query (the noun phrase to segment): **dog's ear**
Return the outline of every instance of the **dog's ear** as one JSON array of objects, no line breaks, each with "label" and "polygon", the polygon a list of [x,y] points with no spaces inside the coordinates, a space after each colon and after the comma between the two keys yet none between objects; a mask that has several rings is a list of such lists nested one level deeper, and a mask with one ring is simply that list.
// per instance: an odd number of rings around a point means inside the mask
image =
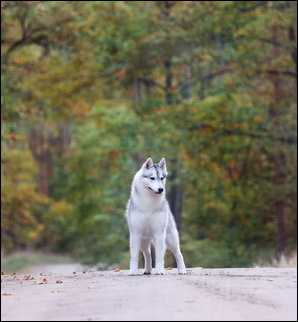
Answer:
[{"label": "dog's ear", "polygon": [[166,162],[165,158],[162,158],[158,164],[158,166],[165,170],[166,170]]},{"label": "dog's ear", "polygon": [[151,168],[153,166],[153,162],[151,158],[149,157],[145,162],[142,167],[142,168],[147,169]]}]

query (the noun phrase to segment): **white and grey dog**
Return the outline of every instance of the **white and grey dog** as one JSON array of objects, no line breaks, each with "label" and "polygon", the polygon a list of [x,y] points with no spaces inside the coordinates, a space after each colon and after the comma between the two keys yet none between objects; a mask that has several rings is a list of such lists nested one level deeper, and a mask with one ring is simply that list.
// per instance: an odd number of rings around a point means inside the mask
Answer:
[{"label": "white and grey dog", "polygon": [[155,248],[156,262],[156,274],[164,274],[164,256],[166,247],[172,251],[175,257],[179,274],[185,274],[186,272],[184,261],[180,250],[178,233],[174,219],[165,196],[165,188],[167,172],[166,167],[166,162],[164,158],[157,164],[153,163],[152,159],[148,158],[141,168],[136,174],[133,180],[131,190],[131,196],[127,204],[126,212],[130,234],[130,252],[131,256],[130,263],[130,275],[138,275],[138,263],[139,251],[141,250],[144,256],[145,262],[145,269],[144,274],[151,274],[152,269],[151,248],[151,242]]}]

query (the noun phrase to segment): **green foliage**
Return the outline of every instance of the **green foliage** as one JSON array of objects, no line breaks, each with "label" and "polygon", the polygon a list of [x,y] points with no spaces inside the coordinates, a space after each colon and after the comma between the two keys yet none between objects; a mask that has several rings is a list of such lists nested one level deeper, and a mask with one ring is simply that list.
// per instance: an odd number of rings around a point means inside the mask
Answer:
[{"label": "green foliage", "polygon": [[3,188],[3,250],[10,251],[23,247],[38,247],[58,252],[69,252],[87,263],[120,263],[127,266],[128,246],[128,232],[124,213],[133,174],[149,155],[155,160],[166,157],[170,174],[168,193],[178,186],[181,202],[181,225],[182,247],[188,266],[220,267],[247,266],[263,258],[289,252],[295,247],[297,232],[296,212],[297,206],[296,110],[297,50],[296,3],[280,1],[203,2],[173,1],[61,1],[3,1],[2,6],[3,45],[1,97]]}]

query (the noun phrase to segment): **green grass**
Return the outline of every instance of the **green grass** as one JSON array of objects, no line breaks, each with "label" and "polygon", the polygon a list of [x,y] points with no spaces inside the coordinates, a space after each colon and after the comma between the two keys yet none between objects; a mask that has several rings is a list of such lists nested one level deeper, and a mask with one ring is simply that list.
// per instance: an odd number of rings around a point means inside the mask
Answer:
[{"label": "green grass", "polygon": [[50,254],[33,253],[29,252],[22,253],[16,253],[7,257],[1,258],[1,271],[7,273],[5,274],[10,274],[14,272],[19,274],[29,267],[40,265],[57,264],[72,263],[73,261],[72,259],[66,256],[61,256]]}]

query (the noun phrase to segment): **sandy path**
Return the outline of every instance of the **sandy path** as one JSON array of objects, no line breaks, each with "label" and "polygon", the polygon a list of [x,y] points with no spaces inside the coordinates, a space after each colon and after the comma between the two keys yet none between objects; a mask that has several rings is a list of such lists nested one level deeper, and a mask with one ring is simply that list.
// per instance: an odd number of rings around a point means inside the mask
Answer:
[{"label": "sandy path", "polygon": [[[151,275],[128,276],[128,271],[79,272],[75,274],[69,272],[76,267],[68,265],[61,274],[61,266],[48,267],[47,271],[52,271],[57,273],[46,273],[41,277],[37,272],[33,274],[34,280],[24,280],[24,275],[10,276],[2,276],[3,281],[1,294],[9,292],[13,295],[1,295],[2,321],[20,320],[47,321],[62,320],[67,321],[132,320],[148,321],[159,320],[267,320],[297,320],[297,278],[296,269],[262,268],[228,269],[203,269],[197,268],[189,269],[186,276],[177,275],[176,269],[166,271],[166,275],[161,276]],[[43,277],[48,280],[48,284],[34,284],[35,280],[39,282]],[[63,280],[62,284],[57,284],[56,280]]]}]

